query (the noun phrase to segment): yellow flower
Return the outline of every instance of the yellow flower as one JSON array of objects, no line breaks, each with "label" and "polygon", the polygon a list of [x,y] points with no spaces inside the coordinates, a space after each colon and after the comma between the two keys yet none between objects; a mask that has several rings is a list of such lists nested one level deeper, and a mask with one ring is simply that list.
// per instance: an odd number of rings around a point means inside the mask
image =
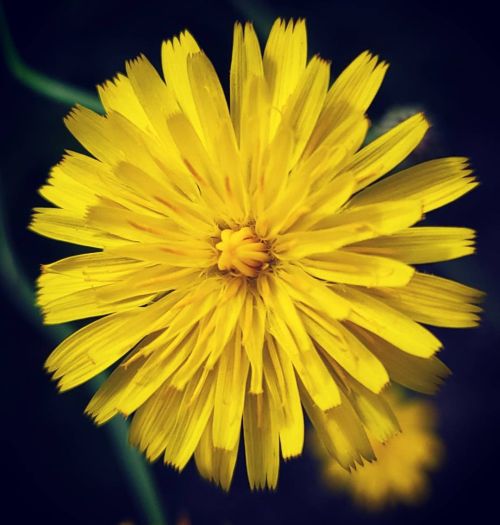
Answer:
[{"label": "yellow flower", "polygon": [[391,394],[387,399],[390,403],[399,421],[402,431],[386,443],[382,443],[375,437],[370,435],[370,442],[377,460],[370,463],[366,463],[349,472],[332,459],[318,440],[313,440],[313,450],[322,463],[325,481],[332,490],[348,492],[357,504],[371,511],[380,511],[385,507],[396,503],[419,504],[428,491],[429,487],[428,473],[438,468],[441,463],[443,454],[443,444],[435,432],[436,420],[436,411],[429,402],[417,399],[406,401]]},{"label": "yellow flower", "polygon": [[347,468],[373,455],[364,427],[388,437],[397,430],[397,421],[379,393],[392,380],[417,390],[431,393],[448,370],[434,355],[442,344],[421,323],[460,328],[477,324],[477,290],[415,270],[411,264],[447,260],[473,253],[473,231],[462,227],[414,227],[424,214],[463,195],[477,185],[464,158],[443,158],[415,166],[377,182],[411,153],[429,128],[421,113],[410,118],[363,148],[369,124],[365,114],[383,79],[387,65],[365,51],[329,86],[330,64],[317,56],[308,61],[305,22],[276,20],[262,55],[253,26],[235,24],[230,81],[230,109],[212,64],[188,32],[162,45],[163,80],[143,55],[126,64],[126,73],[99,87],[105,116],[77,106],[65,120],[67,127],[92,156],[68,152],[40,193],[57,207],[37,208],[31,227],[36,233],[98,250],[45,265],[39,280],[39,302],[48,324],[95,317],[102,317],[74,333],[55,349],[45,364],[63,391],[75,387],[122,360],[86,408],[99,425],[117,414],[133,415],[130,438],[152,460],[161,457],[180,471],[193,455],[201,474],[227,488],[232,480],[242,425],[248,476],[251,487],[276,487],[280,459],[300,455],[304,444],[303,406],[330,451]]}]

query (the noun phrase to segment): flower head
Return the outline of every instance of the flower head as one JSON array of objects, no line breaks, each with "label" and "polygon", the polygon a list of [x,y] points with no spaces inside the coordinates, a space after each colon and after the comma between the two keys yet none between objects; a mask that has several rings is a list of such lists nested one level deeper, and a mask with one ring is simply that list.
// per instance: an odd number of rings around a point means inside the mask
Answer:
[{"label": "flower head", "polygon": [[380,511],[385,507],[398,503],[419,504],[428,491],[428,473],[438,468],[441,463],[443,454],[443,444],[435,432],[436,412],[433,406],[428,402],[417,399],[404,401],[401,397],[393,394],[386,397],[398,419],[402,432],[392,437],[385,443],[380,442],[374,435],[368,435],[377,460],[348,471],[343,468],[329,455],[317,439],[313,440],[313,449],[322,463],[325,481],[332,490],[349,492],[356,503],[367,510]]},{"label": "flower head", "polygon": [[331,454],[346,468],[374,456],[365,428],[387,437],[397,430],[397,421],[380,392],[391,380],[417,390],[431,393],[448,370],[434,355],[442,343],[419,323],[457,327],[476,325],[478,291],[454,282],[414,270],[413,264],[446,260],[473,253],[473,231],[465,228],[416,226],[424,214],[463,195],[477,185],[463,157],[432,160],[381,179],[410,154],[429,127],[422,113],[413,116],[362,148],[369,124],[365,114],[383,79],[387,65],[365,51],[330,85],[330,64],[317,56],[308,61],[305,22],[276,20],[262,55],[252,24],[235,24],[228,104],[212,64],[188,31],[162,45],[163,79],[143,55],[127,64],[125,72],[99,88],[105,116],[77,106],[66,119],[66,125],[91,155],[68,152],[40,193],[57,207],[36,208],[31,228],[42,235],[96,249],[42,267],[38,299],[48,324],[100,316],[58,345],[45,364],[63,391],[75,387],[120,361],[86,409],[99,425],[118,414],[133,415],[130,438],[151,460],[159,458],[181,470],[194,454],[200,473],[227,488],[231,481],[241,434],[244,438],[247,470],[251,487],[276,486],[280,459],[300,455],[304,444],[303,406]]}]

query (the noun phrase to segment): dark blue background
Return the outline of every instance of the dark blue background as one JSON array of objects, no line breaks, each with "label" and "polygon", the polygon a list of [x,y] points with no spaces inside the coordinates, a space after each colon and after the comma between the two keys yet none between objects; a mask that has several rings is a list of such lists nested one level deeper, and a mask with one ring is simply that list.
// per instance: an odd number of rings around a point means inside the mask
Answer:
[{"label": "dark blue background", "polygon": [[[432,497],[419,508],[399,508],[373,517],[359,512],[345,499],[330,494],[321,486],[313,460],[308,455],[282,465],[278,492],[250,493],[241,456],[231,491],[228,495],[199,478],[192,464],[180,475],[158,464],[153,468],[171,523],[184,511],[194,523],[245,524],[338,522],[343,524],[390,523],[417,524],[466,519],[481,523],[496,513],[498,493],[499,343],[498,221],[499,169],[499,92],[497,16],[485,1],[476,1],[464,7],[451,2],[272,2],[130,1],[64,1],[54,2],[3,2],[17,48],[27,63],[50,76],[89,89],[123,69],[123,62],[142,51],[158,66],[161,41],[188,27],[215,64],[223,81],[227,84],[233,22],[247,19],[306,16],[311,51],[332,59],[335,75],[364,48],[376,52],[392,64],[387,79],[369,115],[376,121],[397,104],[424,108],[433,123],[429,141],[417,155],[427,158],[442,155],[469,155],[482,183],[471,195],[431,215],[433,223],[473,227],[479,231],[478,255],[438,267],[441,273],[488,291],[484,319],[480,329],[438,331],[446,346],[441,357],[455,372],[435,399],[441,413],[440,430],[448,451],[443,469],[432,477]],[[15,307],[15,298],[7,288],[2,293],[1,379],[0,383],[3,490],[0,523],[116,524],[125,519],[143,523],[103,429],[95,428],[82,412],[90,393],[84,388],[59,396],[41,366],[54,344]],[[73,248],[35,236],[26,230],[31,208],[42,203],[36,192],[66,147],[76,147],[61,121],[69,108],[37,95],[13,79],[1,63],[0,164],[4,210],[10,238],[24,272],[34,280],[40,264],[74,252]]]}]

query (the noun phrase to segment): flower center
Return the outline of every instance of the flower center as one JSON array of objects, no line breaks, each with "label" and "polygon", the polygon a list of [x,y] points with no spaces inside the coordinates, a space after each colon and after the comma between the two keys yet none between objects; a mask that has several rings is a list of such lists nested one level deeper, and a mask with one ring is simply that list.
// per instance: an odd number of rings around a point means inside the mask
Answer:
[{"label": "flower center", "polygon": [[248,277],[256,277],[261,269],[267,265],[271,258],[269,255],[267,245],[258,238],[250,227],[244,227],[238,230],[225,229],[221,233],[221,241],[216,244],[216,247],[220,252],[218,259],[218,268],[222,271],[227,270],[232,271],[236,271]]}]

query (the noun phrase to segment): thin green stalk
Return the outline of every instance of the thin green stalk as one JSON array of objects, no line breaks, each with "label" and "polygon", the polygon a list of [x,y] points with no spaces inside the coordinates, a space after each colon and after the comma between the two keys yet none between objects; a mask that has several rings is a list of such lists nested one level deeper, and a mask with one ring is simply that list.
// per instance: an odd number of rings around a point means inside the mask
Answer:
[{"label": "thin green stalk", "polygon": [[253,22],[256,31],[260,38],[266,39],[269,33],[273,23],[276,17],[271,7],[263,2],[259,2],[252,0],[230,0],[230,2],[234,7],[238,11],[244,16],[246,20]]},{"label": "thin green stalk", "polygon": [[[113,418],[105,427],[113,443],[115,452],[121,464],[125,476],[148,525],[166,525],[167,521],[163,511],[161,502],[151,470],[141,454],[128,444],[128,422],[122,418]],[[21,270],[9,241],[1,200],[0,203],[0,282],[26,318],[46,335],[50,337],[57,344],[73,331],[68,325],[50,326],[43,327],[41,317],[35,305],[35,296],[33,288],[28,280]],[[88,388],[93,395],[106,378],[106,374],[101,374],[87,383]]]},{"label": "thin green stalk", "polygon": [[2,4],[0,2],[0,36],[3,54],[8,68],[15,78],[32,90],[45,96],[51,99],[67,105],[72,106],[78,103],[91,109],[98,112],[102,112],[102,106],[96,96],[89,92],[53,79],[33,69],[25,64],[19,55],[14,45]]},{"label": "thin green stalk", "polygon": [[[166,525],[167,522],[151,470],[141,454],[128,444],[128,422],[121,418],[114,418],[105,427],[114,445],[114,449],[120,461],[124,474],[148,525]],[[29,88],[59,102],[72,105],[78,102],[97,111],[103,111],[97,98],[85,91],[63,84],[33,70],[23,63],[14,46],[6,20],[2,5],[0,2],[0,35],[3,52],[8,68],[14,76]],[[33,287],[21,270],[9,241],[1,197],[2,188],[0,185],[0,272],[1,282],[16,305],[30,322],[42,330],[42,321],[38,310],[35,306],[35,295]],[[73,331],[66,325],[43,327],[43,334],[49,336],[57,344]],[[104,373],[86,383],[93,394],[106,378]]]}]

